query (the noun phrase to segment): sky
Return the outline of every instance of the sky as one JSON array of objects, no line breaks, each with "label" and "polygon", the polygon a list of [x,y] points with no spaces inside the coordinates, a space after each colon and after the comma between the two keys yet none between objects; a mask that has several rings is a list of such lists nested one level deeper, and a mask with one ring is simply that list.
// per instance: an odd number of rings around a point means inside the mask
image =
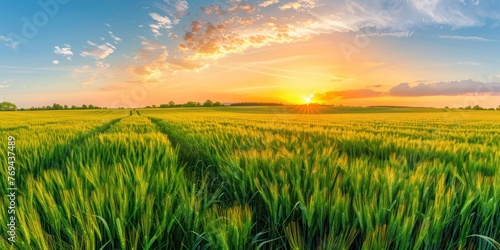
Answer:
[{"label": "sky", "polygon": [[440,107],[462,107],[469,106],[496,107],[500,105],[500,1],[488,0],[349,0],[204,0],[193,1],[177,0],[49,0],[31,1],[3,0],[0,4],[0,96],[20,107],[42,106],[57,103],[71,105],[90,104],[109,107],[135,107],[167,103],[172,100],[177,103],[192,101],[203,102],[208,99],[223,102],[276,102],[288,104],[302,104],[307,101],[326,104],[358,106],[386,105]]}]

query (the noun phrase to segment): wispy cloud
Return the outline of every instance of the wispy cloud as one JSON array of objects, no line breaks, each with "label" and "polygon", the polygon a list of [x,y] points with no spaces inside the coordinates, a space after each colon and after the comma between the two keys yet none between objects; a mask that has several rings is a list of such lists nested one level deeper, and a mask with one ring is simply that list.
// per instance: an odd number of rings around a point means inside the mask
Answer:
[{"label": "wispy cloud", "polygon": [[399,31],[395,32],[379,32],[364,34],[360,35],[360,37],[365,37],[363,36],[372,37],[398,37],[396,38],[411,37],[413,34],[413,32],[409,31]]},{"label": "wispy cloud", "polygon": [[0,83],[0,89],[7,88],[9,87],[9,82],[11,81],[4,81]]},{"label": "wispy cloud", "polygon": [[[79,82],[84,85],[91,85],[99,81],[103,81],[114,78],[116,73],[105,66],[106,63],[98,61],[96,66],[85,65],[72,69],[69,74],[69,77]],[[104,65],[104,67],[100,67],[99,64]]]},{"label": "wispy cloud", "polygon": [[45,71],[65,72],[69,71],[68,70],[63,68],[45,67],[27,67],[9,66],[0,66],[0,72],[3,68],[4,69],[10,73],[28,74],[37,73]]},{"label": "wispy cloud", "polygon": [[165,29],[170,29],[174,26],[172,26],[172,22],[167,16],[163,16],[157,13],[153,12],[149,13],[149,14],[152,19],[156,21],[156,23],[152,24],[149,25],[149,26],[155,37],[161,36],[162,34],[160,31],[160,30]]},{"label": "wispy cloud", "polygon": [[446,35],[440,35],[439,38],[444,39],[462,40],[465,41],[476,41],[485,42],[494,41],[486,38],[475,36],[466,36],[452,35],[454,36]]},{"label": "wispy cloud", "polygon": [[307,9],[311,9],[317,6],[316,0],[299,0],[295,2],[290,2],[286,3],[279,7],[282,10],[292,9],[297,10]]},{"label": "wispy cloud", "polygon": [[254,5],[248,3],[248,4],[241,5],[240,4],[239,9],[243,10],[248,14],[253,13],[256,9]]},{"label": "wispy cloud", "polygon": [[279,3],[279,0],[269,0],[265,1],[259,4],[260,7],[266,7],[274,4]]},{"label": "wispy cloud", "polygon": [[18,44],[18,42],[14,41],[12,38],[4,36],[0,36],[0,41],[3,41],[5,46],[6,46],[12,49],[16,49]]},{"label": "wispy cloud", "polygon": [[157,7],[176,19],[176,22],[182,17],[187,14],[187,13],[189,9],[189,5],[187,1],[183,0],[165,0],[163,1],[169,5],[170,6],[166,7],[164,5],[158,4],[155,6]]},{"label": "wispy cloud", "polygon": [[462,65],[475,66],[479,66],[480,64],[479,62],[467,61],[459,61],[461,62],[457,62],[457,64]]},{"label": "wispy cloud", "polygon": [[98,60],[102,60],[104,59],[113,53],[116,48],[112,44],[107,42],[103,44],[99,45],[93,42],[89,41],[86,43],[91,46],[91,48],[84,50],[80,53],[81,56],[86,57],[91,57]]},{"label": "wispy cloud", "polygon": [[222,5],[212,5],[208,7],[201,7],[202,11],[206,14],[208,15],[212,14],[219,15],[223,15],[227,14],[227,11],[223,10],[224,9],[220,6]]},{"label": "wispy cloud", "polygon": [[58,55],[60,55],[66,57],[66,59],[71,60],[72,56],[73,56],[73,52],[71,50],[71,46],[67,44],[65,44],[61,47],[57,46],[54,47],[54,53]]},{"label": "wispy cloud", "polygon": [[123,40],[122,39],[114,34],[112,33],[114,32],[109,31],[108,33],[117,45],[119,43]]},{"label": "wispy cloud", "polygon": [[54,65],[58,65],[60,62],[58,60],[54,60],[52,62]]},{"label": "wispy cloud", "polygon": [[409,0],[417,10],[427,18],[430,23],[449,25],[455,28],[478,26],[482,24],[482,21],[476,13],[471,13],[471,10],[466,8],[465,6],[458,1],[430,0]]}]

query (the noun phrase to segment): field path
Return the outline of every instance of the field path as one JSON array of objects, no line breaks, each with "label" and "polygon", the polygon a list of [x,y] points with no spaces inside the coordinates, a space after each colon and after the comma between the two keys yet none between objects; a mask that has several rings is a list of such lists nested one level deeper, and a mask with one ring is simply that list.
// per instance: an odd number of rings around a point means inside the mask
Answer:
[{"label": "field path", "polygon": [[98,134],[103,133],[110,129],[114,125],[123,119],[123,117],[117,118],[105,123],[102,125],[95,128],[88,132],[79,134],[74,138],[69,141],[67,141],[54,145],[53,152],[43,159],[41,163],[30,166],[34,171],[32,172],[34,176],[38,176],[42,174],[42,170],[43,171],[50,169],[60,169],[67,170],[63,165],[66,161],[70,155],[73,150],[82,146],[86,139],[90,138]]}]

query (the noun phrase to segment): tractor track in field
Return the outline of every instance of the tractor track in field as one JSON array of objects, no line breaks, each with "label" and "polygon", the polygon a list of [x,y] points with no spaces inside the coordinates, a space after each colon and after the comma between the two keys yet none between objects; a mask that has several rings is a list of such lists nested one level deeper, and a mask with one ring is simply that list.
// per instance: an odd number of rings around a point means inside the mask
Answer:
[{"label": "tractor track in field", "polygon": [[168,140],[172,143],[172,146],[178,150],[178,156],[181,163],[187,164],[190,166],[194,166],[200,163],[204,163],[202,159],[196,159],[192,156],[196,155],[200,155],[198,151],[199,151],[195,145],[191,145],[183,142],[181,135],[177,134],[168,128],[168,123],[163,120],[159,118],[151,117],[148,116],[148,118],[157,128],[160,132],[166,136]]},{"label": "tractor track in field", "polygon": [[[126,117],[121,117],[112,120],[102,125],[95,128],[88,132],[78,136],[69,142],[58,144],[54,147],[52,156],[45,159],[41,165],[35,168],[39,170],[33,172],[34,177],[40,176],[44,170],[57,168],[65,170],[65,168],[59,168],[66,160],[69,156],[71,152],[82,145],[85,141],[85,140],[94,136],[101,133],[104,133],[108,130],[114,125],[119,122]],[[59,155],[63,155],[63,157],[59,157]]]},{"label": "tractor track in field", "polygon": [[[194,142],[190,142],[186,140],[185,134],[177,132],[171,126],[169,123],[160,118],[153,117],[147,116],[148,119],[157,127],[158,131],[165,135],[175,149],[178,150],[178,158],[180,163],[186,165],[187,169],[192,172],[197,173],[205,172],[205,168],[216,165],[216,163],[210,160],[210,158],[205,149],[201,148],[198,143]],[[213,176],[211,177],[217,178],[217,176]]]}]

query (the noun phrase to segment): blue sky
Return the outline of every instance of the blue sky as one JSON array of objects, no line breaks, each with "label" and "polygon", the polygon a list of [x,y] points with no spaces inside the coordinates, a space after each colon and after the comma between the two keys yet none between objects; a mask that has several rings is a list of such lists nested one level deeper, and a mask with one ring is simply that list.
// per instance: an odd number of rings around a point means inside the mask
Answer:
[{"label": "blue sky", "polygon": [[24,1],[4,0],[0,4],[0,95],[22,107],[49,105],[55,102],[71,105],[92,104],[104,106],[138,106],[165,103],[173,99],[177,103],[210,99],[226,102],[249,101],[273,101],[299,104],[313,93],[316,102],[352,105],[476,106],[497,107],[500,103],[500,31],[500,3],[495,1],[467,0],[456,1],[434,0],[384,1],[290,0],[248,0],[194,1],[175,0],[127,1],[109,0],[104,1],[58,0]]}]

